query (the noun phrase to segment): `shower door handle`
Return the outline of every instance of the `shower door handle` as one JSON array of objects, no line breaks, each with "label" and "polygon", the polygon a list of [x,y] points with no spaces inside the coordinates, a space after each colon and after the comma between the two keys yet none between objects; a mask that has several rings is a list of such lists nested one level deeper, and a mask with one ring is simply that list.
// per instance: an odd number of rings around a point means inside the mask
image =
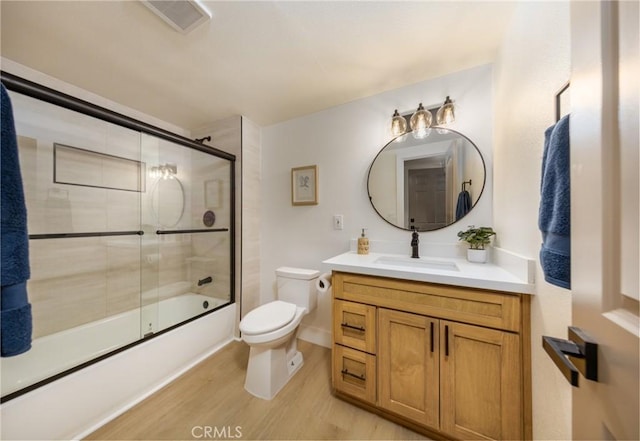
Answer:
[{"label": "shower door handle", "polygon": [[228,232],[230,228],[218,228],[214,229],[210,228],[211,229],[196,229],[174,230],[156,230],[156,235],[182,234],[205,233],[224,232]]}]

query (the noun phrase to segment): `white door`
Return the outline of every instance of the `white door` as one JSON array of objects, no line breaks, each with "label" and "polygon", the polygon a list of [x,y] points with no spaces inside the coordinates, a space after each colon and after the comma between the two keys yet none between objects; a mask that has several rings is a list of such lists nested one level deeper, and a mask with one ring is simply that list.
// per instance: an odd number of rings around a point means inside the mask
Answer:
[{"label": "white door", "polygon": [[580,386],[573,389],[573,439],[640,440],[639,373],[639,256],[638,245],[640,228],[638,210],[640,204],[639,193],[638,114],[640,69],[638,21],[639,15],[638,1],[571,2],[572,69],[571,86],[571,213],[573,325],[590,335],[598,344],[598,382],[589,381],[580,376]]}]

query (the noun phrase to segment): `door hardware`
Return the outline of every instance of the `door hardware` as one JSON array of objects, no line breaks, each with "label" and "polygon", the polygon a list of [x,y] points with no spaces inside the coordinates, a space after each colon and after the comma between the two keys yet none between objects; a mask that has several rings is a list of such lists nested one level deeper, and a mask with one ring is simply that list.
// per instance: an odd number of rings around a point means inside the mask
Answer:
[{"label": "door hardware", "polygon": [[578,375],[579,371],[586,379],[594,381],[598,381],[597,351],[598,345],[590,336],[580,329],[576,327],[568,327],[568,340],[561,339],[547,336],[542,336],[542,344],[544,349],[572,386],[579,387]]}]

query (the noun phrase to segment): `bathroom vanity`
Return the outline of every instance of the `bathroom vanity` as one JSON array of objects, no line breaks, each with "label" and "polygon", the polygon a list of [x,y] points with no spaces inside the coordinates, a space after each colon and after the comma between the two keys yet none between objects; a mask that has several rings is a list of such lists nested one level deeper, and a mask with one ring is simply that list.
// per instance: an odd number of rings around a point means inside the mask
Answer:
[{"label": "bathroom vanity", "polygon": [[402,257],[368,255],[363,256],[347,253],[324,262],[333,272],[333,326],[332,379],[335,395],[435,438],[454,439],[531,439],[530,300],[531,284],[520,281],[495,265],[472,265],[457,259],[430,259],[406,260]]}]

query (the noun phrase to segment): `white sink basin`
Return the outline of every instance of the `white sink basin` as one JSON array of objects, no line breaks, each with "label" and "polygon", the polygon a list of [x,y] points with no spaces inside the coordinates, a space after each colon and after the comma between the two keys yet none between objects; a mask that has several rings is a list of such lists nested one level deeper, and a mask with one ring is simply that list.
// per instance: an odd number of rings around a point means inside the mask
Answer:
[{"label": "white sink basin", "polygon": [[398,267],[405,267],[436,270],[459,271],[458,266],[453,262],[437,260],[433,260],[425,258],[416,258],[393,256],[383,256],[376,259],[373,263],[393,266]]}]

